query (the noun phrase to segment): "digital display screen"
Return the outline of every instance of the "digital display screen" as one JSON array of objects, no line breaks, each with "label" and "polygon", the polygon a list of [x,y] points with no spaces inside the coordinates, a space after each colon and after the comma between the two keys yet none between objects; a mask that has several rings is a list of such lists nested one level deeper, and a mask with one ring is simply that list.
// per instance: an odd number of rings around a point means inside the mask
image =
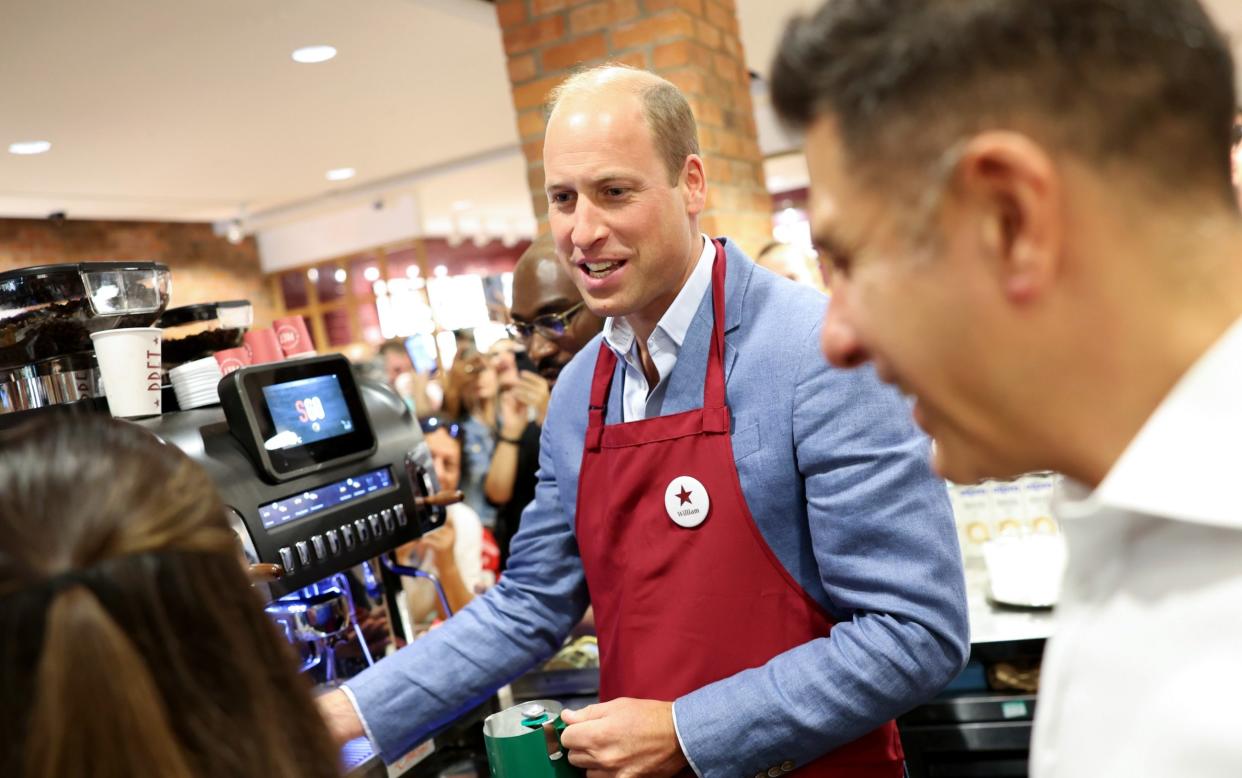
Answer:
[{"label": "digital display screen", "polygon": [[321,375],[308,378],[263,386],[262,390],[274,427],[274,435],[263,443],[268,451],[288,449],[354,432],[354,424],[337,375]]},{"label": "digital display screen", "polygon": [[370,494],[392,488],[394,484],[389,468],[380,468],[289,497],[259,506],[259,514],[264,528],[269,529],[291,521],[313,515]]}]

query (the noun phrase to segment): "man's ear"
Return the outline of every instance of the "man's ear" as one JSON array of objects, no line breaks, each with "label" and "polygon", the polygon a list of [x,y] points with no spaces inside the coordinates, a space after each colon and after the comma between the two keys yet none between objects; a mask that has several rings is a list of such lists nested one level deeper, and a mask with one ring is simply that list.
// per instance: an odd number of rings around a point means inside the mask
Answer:
[{"label": "man's ear", "polygon": [[693,154],[686,157],[680,177],[680,184],[688,213],[692,216],[698,216],[705,208],[707,192],[707,186],[704,163],[703,159],[697,154]]},{"label": "man's ear", "polygon": [[1047,292],[1058,274],[1062,248],[1061,199],[1061,180],[1051,156],[1024,134],[996,131],[979,134],[968,142],[959,160],[954,178],[955,189],[977,234],[976,239],[988,258],[1005,297],[1015,304],[1023,305],[1037,301]]}]

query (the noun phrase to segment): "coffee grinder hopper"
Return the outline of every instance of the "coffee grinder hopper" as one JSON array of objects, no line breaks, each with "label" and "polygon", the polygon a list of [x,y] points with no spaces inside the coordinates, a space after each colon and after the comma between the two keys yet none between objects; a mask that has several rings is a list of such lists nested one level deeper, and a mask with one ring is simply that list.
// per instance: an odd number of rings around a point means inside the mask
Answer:
[{"label": "coffee grinder hopper", "polygon": [[95,396],[98,382],[90,333],[113,328],[151,326],[167,307],[172,287],[168,266],[152,262],[89,262],[21,268],[0,273],[0,413],[36,408]]}]

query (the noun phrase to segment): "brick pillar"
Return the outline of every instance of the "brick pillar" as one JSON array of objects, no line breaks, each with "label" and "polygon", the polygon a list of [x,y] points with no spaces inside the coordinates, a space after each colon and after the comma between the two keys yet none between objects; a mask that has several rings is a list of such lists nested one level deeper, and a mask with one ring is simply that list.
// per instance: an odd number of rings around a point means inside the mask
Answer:
[{"label": "brick pillar", "polygon": [[544,107],[549,91],[578,67],[617,62],[651,70],[670,80],[685,93],[696,117],[709,185],[709,200],[700,227],[710,235],[728,235],[753,255],[772,237],[771,202],[765,187],[747,71],[740,41],[735,0],[497,0],[497,11],[503,37],[519,133],[528,165],[528,176],[535,213],[546,227],[547,202],[543,189],[542,145],[546,119]]}]

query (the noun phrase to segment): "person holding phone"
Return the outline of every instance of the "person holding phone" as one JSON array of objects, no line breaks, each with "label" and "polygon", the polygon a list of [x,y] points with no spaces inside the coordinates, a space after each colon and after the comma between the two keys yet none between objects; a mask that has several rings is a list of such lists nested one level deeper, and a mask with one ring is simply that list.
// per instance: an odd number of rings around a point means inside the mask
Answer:
[{"label": "person holding phone", "polygon": [[498,508],[495,535],[500,550],[502,570],[507,561],[510,540],[519,528],[522,510],[534,499],[539,457],[540,436],[551,390],[562,367],[602,329],[604,321],[590,312],[569,275],[556,258],[554,242],[547,235],[536,239],[518,260],[514,273],[510,333],[513,340],[502,341],[512,347],[517,377],[500,397],[500,429],[485,488],[486,495]]},{"label": "person holding phone", "polygon": [[395,338],[384,342],[379,348],[378,356],[382,363],[386,381],[403,399],[417,418],[424,418],[435,413],[443,401],[444,391],[433,377],[434,363],[421,369],[415,362],[409,347],[412,339]]},{"label": "person holding phone", "polygon": [[546,416],[550,391],[547,381],[537,374],[524,348],[513,340],[506,338],[495,343],[488,351],[498,375],[499,391],[496,404],[495,444],[483,486],[484,497],[496,508],[495,524],[492,529],[498,548],[502,571],[507,561],[509,542],[517,527],[522,509],[533,499],[535,474],[538,464],[539,436]]}]

